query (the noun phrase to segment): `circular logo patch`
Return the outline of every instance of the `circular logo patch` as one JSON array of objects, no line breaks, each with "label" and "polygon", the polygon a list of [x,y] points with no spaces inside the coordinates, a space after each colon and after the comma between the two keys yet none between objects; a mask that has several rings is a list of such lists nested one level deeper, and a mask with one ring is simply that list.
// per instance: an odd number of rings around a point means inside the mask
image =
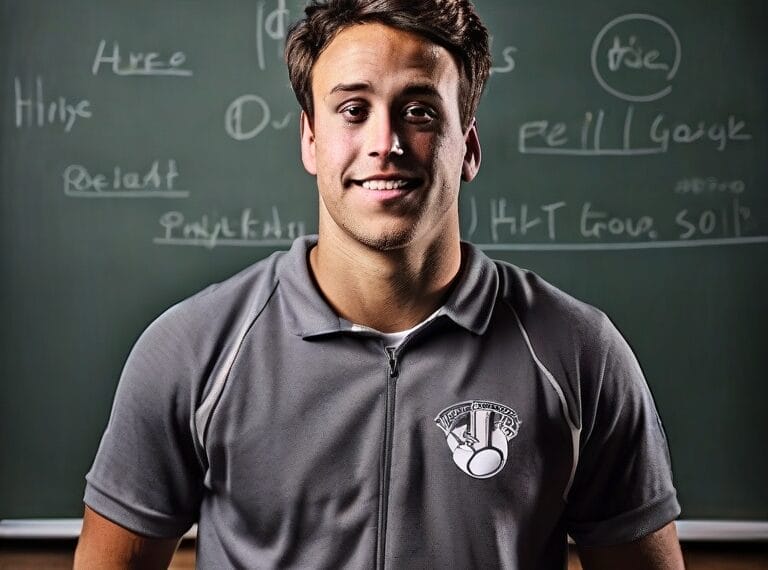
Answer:
[{"label": "circular logo patch", "polygon": [[440,412],[434,421],[445,433],[448,445],[452,452],[454,463],[465,473],[475,478],[482,479],[490,478],[500,472],[506,463],[508,452],[508,441],[516,436],[521,422],[513,408],[494,402],[483,400],[473,400],[455,404],[446,408]]}]

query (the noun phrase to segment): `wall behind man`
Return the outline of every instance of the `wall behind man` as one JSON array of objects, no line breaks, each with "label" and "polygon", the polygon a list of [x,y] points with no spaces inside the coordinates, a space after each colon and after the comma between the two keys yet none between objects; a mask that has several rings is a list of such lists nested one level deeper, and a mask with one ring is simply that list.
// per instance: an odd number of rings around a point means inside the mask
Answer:
[{"label": "wall behind man", "polygon": [[[167,306],[290,243],[295,236],[317,230],[314,181],[300,169],[296,108],[279,55],[288,23],[298,17],[300,2],[227,0],[218,4],[172,0],[106,4],[93,0],[47,3],[0,0],[0,306],[3,322],[0,353],[0,519],[80,516],[84,475],[96,450],[124,358],[141,329]],[[548,5],[521,1],[479,0],[478,7],[493,33],[494,70],[478,118],[484,156],[479,178],[461,192],[462,235],[495,256],[534,269],[559,286],[606,310],[629,338],[645,370],[667,429],[685,519],[768,521],[768,456],[763,452],[768,392],[763,365],[768,278],[768,73],[764,64],[766,3],[756,0],[727,3],[597,1]]]}]

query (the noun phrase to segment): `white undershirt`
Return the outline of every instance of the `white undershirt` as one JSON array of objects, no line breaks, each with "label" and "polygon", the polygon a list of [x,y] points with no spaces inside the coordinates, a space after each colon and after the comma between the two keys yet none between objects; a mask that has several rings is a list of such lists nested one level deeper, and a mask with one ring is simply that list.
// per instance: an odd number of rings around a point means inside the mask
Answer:
[{"label": "white undershirt", "polygon": [[354,332],[365,332],[381,338],[385,348],[396,348],[412,333],[426,325],[441,314],[442,308],[441,307],[421,322],[407,330],[389,333],[385,333],[364,325],[353,323],[342,318],[340,318],[341,323],[345,329]]}]

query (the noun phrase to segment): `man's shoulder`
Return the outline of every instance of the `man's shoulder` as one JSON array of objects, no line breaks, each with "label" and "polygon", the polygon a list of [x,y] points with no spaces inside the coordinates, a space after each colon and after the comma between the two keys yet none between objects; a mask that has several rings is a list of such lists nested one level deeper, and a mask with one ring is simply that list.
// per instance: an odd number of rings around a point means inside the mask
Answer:
[{"label": "man's shoulder", "polygon": [[287,252],[279,251],[252,264],[220,282],[213,283],[191,296],[176,305],[180,310],[202,310],[207,313],[212,310],[219,313],[230,308],[240,310],[253,299],[263,299],[271,294],[277,282],[280,262]]},{"label": "man's shoulder", "polygon": [[494,260],[499,277],[499,297],[517,316],[525,327],[551,335],[558,336],[563,332],[572,338],[585,336],[590,337],[597,333],[603,334],[606,328],[611,328],[610,320],[602,310],[566,292],[534,272],[504,261]]},{"label": "man's shoulder", "polygon": [[[499,277],[499,302],[508,307],[513,314],[510,321],[522,334],[530,350],[558,381],[563,386],[569,386],[565,393],[572,396],[572,405],[578,408],[578,394],[594,390],[599,386],[607,361],[618,368],[636,370],[636,361],[631,348],[621,332],[611,319],[600,309],[567,293],[532,271],[523,269],[508,263],[495,261]],[[642,375],[638,373],[631,376],[639,380]],[[629,375],[623,382],[629,382]]]},{"label": "man's shoulder", "polygon": [[153,330],[165,334],[182,335],[189,340],[193,340],[196,336],[216,336],[234,330],[238,324],[253,320],[268,302],[277,285],[280,261],[287,252],[276,252],[268,257],[256,262],[223,281],[211,284],[198,292],[173,305],[156,318],[144,334],[152,334]]},{"label": "man's shoulder", "polygon": [[571,409],[581,409],[585,398],[599,390],[607,371],[617,371],[614,391],[620,391],[632,385],[644,387],[644,379],[631,348],[619,329],[603,311],[565,292],[533,272],[502,262],[496,262],[500,283],[499,298],[514,314],[512,319],[526,339],[529,349],[548,370],[563,388]]}]

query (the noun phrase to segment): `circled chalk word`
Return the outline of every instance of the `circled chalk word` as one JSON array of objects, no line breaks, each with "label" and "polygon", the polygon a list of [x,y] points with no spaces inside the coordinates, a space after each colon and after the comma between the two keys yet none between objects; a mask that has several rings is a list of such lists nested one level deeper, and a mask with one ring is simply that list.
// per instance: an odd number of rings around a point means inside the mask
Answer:
[{"label": "circled chalk word", "polygon": [[662,19],[648,14],[632,13],[615,18],[601,29],[593,43],[591,53],[591,65],[594,76],[600,85],[611,94],[624,100],[634,102],[650,102],[666,96],[672,89],[671,82],[677,73],[681,60],[681,44],[678,36],[672,27]]}]

